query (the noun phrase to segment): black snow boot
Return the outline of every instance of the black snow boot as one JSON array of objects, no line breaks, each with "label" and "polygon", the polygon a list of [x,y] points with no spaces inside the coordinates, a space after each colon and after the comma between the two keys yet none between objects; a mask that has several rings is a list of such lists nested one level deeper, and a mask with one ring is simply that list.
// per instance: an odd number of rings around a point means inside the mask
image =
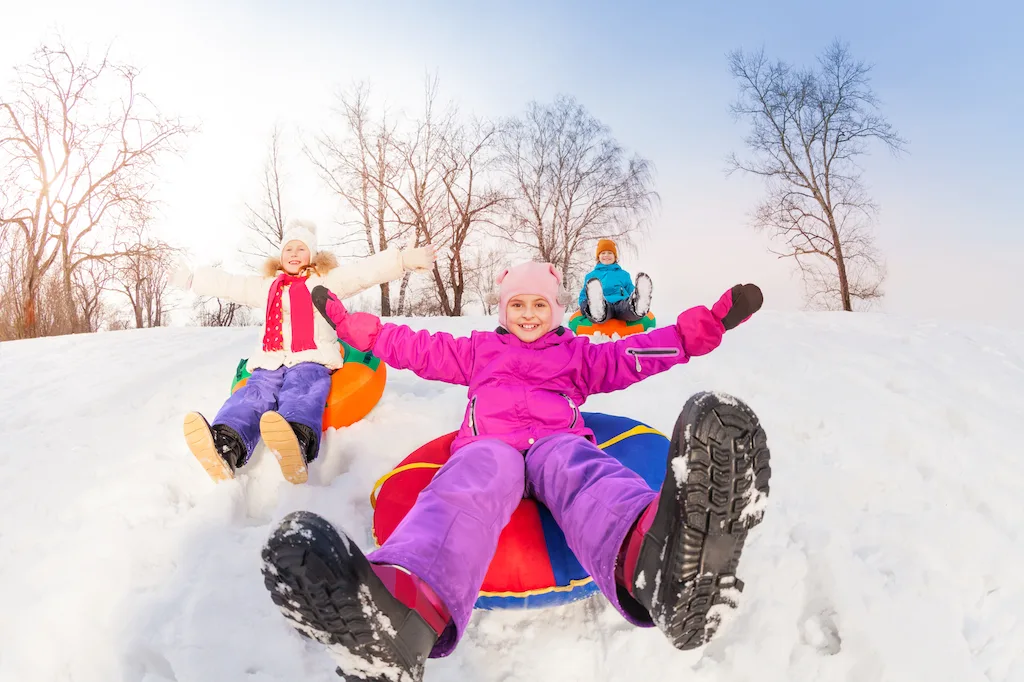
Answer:
[{"label": "black snow boot", "polygon": [[620,602],[629,610],[641,606],[677,649],[697,648],[711,640],[731,611],[737,608],[743,584],[736,575],[747,532],[762,520],[769,491],[770,465],[766,437],[753,410],[733,397],[714,393],[700,393],[688,399],[676,423],[669,448],[666,477],[658,498],[643,515],[623,547],[623,575],[629,577],[627,590],[620,587]]},{"label": "black snow boot", "polygon": [[338,664],[337,673],[349,682],[421,682],[425,662],[438,637],[434,629],[414,610],[406,606],[390,593],[354,542],[340,533],[326,520],[316,514],[300,511],[285,516],[262,550],[264,581],[273,601],[298,632],[323,644]]},{"label": "black snow boot", "polygon": [[237,468],[243,466],[247,460],[248,452],[239,434],[228,426],[216,425],[211,428],[205,418],[199,412],[191,412],[185,416],[183,429],[187,444],[190,450],[212,479],[217,482],[233,478]]},{"label": "black snow boot", "polygon": [[319,449],[319,440],[318,435],[308,426],[294,422],[289,422],[297,438],[305,463],[309,464],[317,457]]},{"label": "black snow boot", "polygon": [[234,471],[243,466],[248,458],[247,450],[241,437],[235,430],[225,425],[214,425],[211,429],[218,452]]}]

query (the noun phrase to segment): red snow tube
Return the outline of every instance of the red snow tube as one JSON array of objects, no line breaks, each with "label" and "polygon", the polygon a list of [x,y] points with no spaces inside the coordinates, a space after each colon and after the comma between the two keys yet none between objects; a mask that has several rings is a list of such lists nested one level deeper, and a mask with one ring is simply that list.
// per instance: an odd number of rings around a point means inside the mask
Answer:
[{"label": "red snow tube", "polygon": [[[533,499],[526,498],[520,504],[500,536],[498,547],[487,572],[475,606],[481,609],[546,607],[575,601],[597,593],[597,587],[567,546],[564,535],[547,509]],[[375,542],[379,545],[386,541],[413,506],[420,492],[449,458],[451,444],[457,435],[453,432],[423,445],[377,482],[371,495],[371,504],[374,508],[372,529]],[[586,424],[593,430],[602,449],[639,474],[654,489],[659,489],[664,477],[669,440],[655,429],[628,418],[597,413],[583,413]]]}]

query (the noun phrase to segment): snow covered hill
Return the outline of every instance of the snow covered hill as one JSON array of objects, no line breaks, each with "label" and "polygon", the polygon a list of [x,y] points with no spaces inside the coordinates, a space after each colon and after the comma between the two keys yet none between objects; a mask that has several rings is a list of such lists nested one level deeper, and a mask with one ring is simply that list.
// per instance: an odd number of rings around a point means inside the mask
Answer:
[{"label": "snow covered hill", "polygon": [[[700,652],[676,652],[656,630],[632,629],[600,599],[544,612],[478,612],[459,651],[427,666],[427,681],[608,680],[739,682],[1024,681],[1024,451],[1018,439],[1024,420],[1024,332],[906,322],[886,316],[765,312],[727,337],[719,351],[629,389],[590,400],[586,409],[628,414],[668,431],[687,396],[703,388],[730,392],[745,399],[761,415],[773,454],[772,496],[764,523],[752,533],[740,572],[747,585],[741,610],[727,633]],[[458,427],[466,391],[392,370],[384,399],[365,421],[329,435],[307,486],[289,486],[262,446],[243,477],[215,486],[188,453],[180,432],[182,415],[193,408],[212,416],[226,397],[235,364],[257,343],[257,330],[171,328],[55,338],[0,344],[0,679],[4,682],[263,682],[336,680],[329,656],[295,634],[275,609],[261,583],[259,549],[276,521],[292,510],[313,509],[371,546],[369,492],[374,480],[421,443]],[[411,324],[461,333],[494,325],[493,319],[413,320]]]}]

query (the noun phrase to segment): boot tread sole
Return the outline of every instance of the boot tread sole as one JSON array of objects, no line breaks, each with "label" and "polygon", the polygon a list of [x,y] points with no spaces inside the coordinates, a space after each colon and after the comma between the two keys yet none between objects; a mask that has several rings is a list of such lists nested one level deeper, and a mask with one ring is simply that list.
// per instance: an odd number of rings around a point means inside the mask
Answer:
[{"label": "boot tread sole", "polygon": [[308,468],[304,459],[301,447],[292,427],[286,419],[277,412],[270,411],[263,414],[260,420],[260,430],[263,441],[275,456],[285,479],[294,484],[306,483],[308,479]]},{"label": "boot tread sole", "polygon": [[193,412],[186,415],[184,420],[183,431],[187,446],[213,481],[218,482],[234,479],[234,473],[218,452],[213,437],[210,427],[205,418],[197,412]]},{"label": "boot tread sole", "polygon": [[[390,682],[394,680],[422,680],[422,663],[414,667],[410,678],[409,665],[398,656],[399,646],[395,639],[399,625],[394,623],[390,628],[380,625],[387,621],[371,599],[360,599],[368,593],[366,581],[376,579],[369,563],[357,548],[352,552],[345,551],[354,547],[350,540],[342,538],[328,522],[309,512],[295,512],[286,518],[267,542],[262,551],[264,584],[285,617],[300,634],[335,649],[345,649],[349,661],[362,660],[366,665],[355,664],[337,672],[347,680],[365,682]],[[372,670],[382,664],[396,670],[396,675],[376,674]]]},{"label": "boot tread sole", "polygon": [[[752,512],[745,513],[753,501],[769,494],[770,456],[765,435],[754,412],[740,401],[707,393],[697,395],[688,402],[676,424],[670,449],[668,477],[674,473],[672,459],[683,457],[686,464],[686,478],[681,488],[671,479],[661,493],[673,496],[669,504],[661,504],[654,525],[670,528],[660,561],[662,578],[651,615],[678,649],[694,649],[712,640],[720,623],[717,615],[711,613],[712,607],[719,605],[734,608],[744,584],[737,577],[737,570],[748,531],[763,520],[763,504],[754,504]],[[683,526],[680,533],[675,530],[681,520]]]}]

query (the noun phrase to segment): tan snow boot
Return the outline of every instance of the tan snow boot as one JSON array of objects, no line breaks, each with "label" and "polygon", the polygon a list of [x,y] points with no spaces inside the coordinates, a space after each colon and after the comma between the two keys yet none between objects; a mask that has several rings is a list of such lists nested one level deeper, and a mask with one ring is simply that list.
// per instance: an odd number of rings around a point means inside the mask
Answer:
[{"label": "tan snow boot", "polygon": [[307,464],[303,456],[303,449],[292,426],[283,416],[273,411],[268,411],[262,415],[260,423],[261,438],[277,459],[285,479],[294,484],[305,483],[308,478]]},{"label": "tan snow boot", "polygon": [[205,418],[199,412],[190,412],[184,418],[183,431],[188,447],[210,477],[216,482],[234,479],[234,471],[218,451],[211,428]]}]

